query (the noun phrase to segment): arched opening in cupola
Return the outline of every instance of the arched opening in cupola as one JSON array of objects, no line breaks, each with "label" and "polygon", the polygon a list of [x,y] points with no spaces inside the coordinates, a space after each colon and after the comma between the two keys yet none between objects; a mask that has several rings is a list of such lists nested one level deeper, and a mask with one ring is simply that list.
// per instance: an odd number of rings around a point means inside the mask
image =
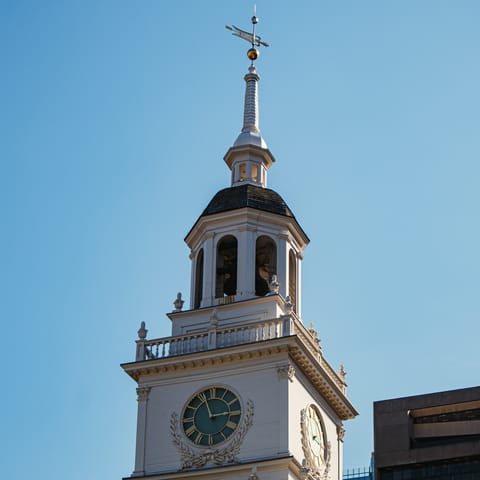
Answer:
[{"label": "arched opening in cupola", "polygon": [[203,294],[203,280],[204,258],[203,248],[198,252],[197,256],[195,270],[195,283],[194,306],[195,309],[200,308],[202,298]]},{"label": "arched opening in cupola", "polygon": [[216,280],[215,295],[217,299],[225,296],[231,296],[236,294],[237,284],[237,252],[238,248],[237,243],[237,239],[231,235],[227,235],[220,240],[217,245],[216,270]]},{"label": "arched opening in cupola", "polygon": [[255,278],[255,295],[259,296],[263,296],[270,292],[269,284],[272,278],[272,276],[276,274],[276,244],[269,236],[259,236],[256,241],[256,255]]},{"label": "arched opening in cupola", "polygon": [[256,164],[252,164],[251,171],[251,180],[255,182],[258,182],[258,167]]},{"label": "arched opening in cupola", "polygon": [[289,281],[288,290],[289,290],[288,294],[290,297],[290,301],[293,306],[294,311],[297,312],[297,277],[296,256],[292,249],[289,252]]},{"label": "arched opening in cupola", "polygon": [[239,179],[240,181],[244,181],[247,180],[247,166],[245,163],[241,163],[239,167]]}]

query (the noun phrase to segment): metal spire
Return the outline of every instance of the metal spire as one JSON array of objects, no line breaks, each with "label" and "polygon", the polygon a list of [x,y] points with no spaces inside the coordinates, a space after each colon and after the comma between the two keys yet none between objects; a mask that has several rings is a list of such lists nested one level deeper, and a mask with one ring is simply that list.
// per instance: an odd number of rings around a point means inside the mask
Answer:
[{"label": "metal spire", "polygon": [[252,33],[242,30],[235,26],[226,26],[227,29],[234,33],[231,34],[247,41],[251,44],[251,48],[247,52],[247,56],[252,61],[247,73],[244,78],[246,84],[243,125],[242,132],[235,141],[234,146],[245,145],[252,144],[264,148],[268,148],[266,143],[260,135],[259,124],[258,93],[258,82],[260,78],[256,72],[254,61],[258,59],[260,53],[257,47],[263,46],[268,47],[267,43],[262,41],[260,36],[256,35],[256,24],[260,21],[256,15],[256,8],[254,5],[254,14],[251,19],[252,25]]}]

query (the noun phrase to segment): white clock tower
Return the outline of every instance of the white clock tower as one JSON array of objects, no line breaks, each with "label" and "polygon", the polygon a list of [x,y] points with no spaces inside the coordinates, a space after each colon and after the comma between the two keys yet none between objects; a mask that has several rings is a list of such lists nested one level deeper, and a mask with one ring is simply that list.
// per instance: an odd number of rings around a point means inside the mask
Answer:
[{"label": "white clock tower", "polygon": [[[255,480],[342,480],[343,421],[356,417],[357,412],[346,396],[345,372],[342,367],[336,372],[324,358],[314,326],[307,328],[301,318],[301,263],[308,238],[291,211],[279,194],[267,187],[267,173],[275,160],[260,133],[258,118],[258,76],[253,62],[258,56],[257,46],[266,45],[256,34],[229,27],[235,34],[253,44],[248,53],[252,63],[245,77],[246,85],[243,129],[223,159],[231,171],[231,186],[220,191],[214,196],[185,238],[192,254],[190,308],[184,311],[180,293],[175,302],[175,310],[168,315],[172,323],[172,335],[165,338],[149,339],[143,322],[138,334],[135,361],[121,366],[137,382],[138,407],[135,466],[132,476],[158,480],[188,479]],[[254,29],[258,20],[252,17]]]}]

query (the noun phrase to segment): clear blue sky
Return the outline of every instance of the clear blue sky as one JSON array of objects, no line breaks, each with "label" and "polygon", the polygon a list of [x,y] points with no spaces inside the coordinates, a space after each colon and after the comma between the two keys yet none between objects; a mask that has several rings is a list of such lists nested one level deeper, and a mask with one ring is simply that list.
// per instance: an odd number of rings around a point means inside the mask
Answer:
[{"label": "clear blue sky", "polygon": [[[189,296],[190,262],[183,238],[215,192],[229,184],[229,171],[221,159],[241,129],[247,43],[230,36],[225,23],[248,27],[253,5],[246,1],[85,0],[80,2],[7,0],[0,1],[0,36],[2,71],[0,78],[1,241],[1,313],[3,329],[2,476],[14,479],[119,479],[133,470],[136,415],[135,384],[117,365],[134,359],[136,331],[143,319],[152,338],[169,335],[169,322],[164,313],[171,310],[177,290]],[[346,425],[345,468],[367,465],[372,447],[372,401],[479,384],[480,246],[480,88],[480,4],[477,0],[303,1],[256,0],[260,34],[271,44],[256,64],[260,75],[261,130],[277,160],[269,175],[269,185],[284,197],[311,239],[303,261],[303,320],[316,325],[326,357],[335,367],[344,362],[348,374],[349,396],[362,415]]]}]

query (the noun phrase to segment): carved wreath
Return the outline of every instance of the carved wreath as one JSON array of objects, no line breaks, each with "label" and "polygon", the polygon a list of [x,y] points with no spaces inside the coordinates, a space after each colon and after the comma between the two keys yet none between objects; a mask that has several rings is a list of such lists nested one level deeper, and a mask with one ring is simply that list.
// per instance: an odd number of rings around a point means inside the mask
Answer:
[{"label": "carved wreath", "polygon": [[247,400],[245,413],[234,434],[228,444],[225,448],[210,449],[201,454],[196,452],[193,448],[186,444],[180,434],[179,427],[179,417],[176,412],[172,413],[170,423],[170,428],[174,444],[181,454],[182,469],[189,469],[202,467],[208,463],[212,463],[216,465],[223,465],[229,463],[234,463],[238,461],[236,457],[240,450],[240,447],[246,434],[253,423],[254,407],[252,400]]},{"label": "carved wreath", "polygon": [[306,422],[307,408],[301,410],[301,436],[302,446],[305,457],[305,462],[310,471],[310,475],[316,480],[328,480],[331,466],[330,462],[331,458],[331,442],[327,440],[326,446],[324,462],[323,466],[317,467],[312,456],[308,442],[308,436]]}]

